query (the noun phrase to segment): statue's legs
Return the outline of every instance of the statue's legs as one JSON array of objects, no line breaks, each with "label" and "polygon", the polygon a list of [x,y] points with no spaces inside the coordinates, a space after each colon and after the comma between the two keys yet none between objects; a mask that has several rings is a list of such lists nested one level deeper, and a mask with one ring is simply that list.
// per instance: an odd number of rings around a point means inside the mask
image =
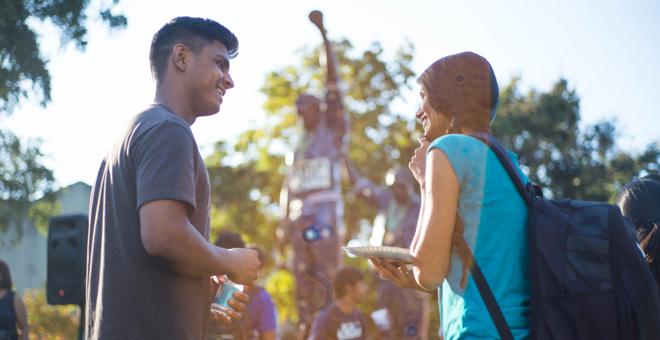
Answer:
[{"label": "statue's legs", "polygon": [[[340,264],[340,237],[337,231],[338,214],[335,203],[323,203],[317,205],[311,215],[303,215],[295,224],[294,236],[292,234],[292,243],[294,251],[294,259],[293,268],[296,281],[296,298],[300,325],[308,332],[310,328],[315,314],[322,308],[330,304],[332,300],[332,279]],[[309,228],[313,229],[310,236]],[[310,237],[315,235],[319,238]]]}]

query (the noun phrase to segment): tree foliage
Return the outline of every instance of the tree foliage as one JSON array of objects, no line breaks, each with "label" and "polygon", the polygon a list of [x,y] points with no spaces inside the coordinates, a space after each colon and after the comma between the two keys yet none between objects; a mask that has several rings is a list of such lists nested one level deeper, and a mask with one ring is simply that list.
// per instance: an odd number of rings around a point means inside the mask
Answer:
[{"label": "tree foliage", "polygon": [[[11,113],[17,103],[37,93],[40,98],[41,105],[45,106],[50,100],[51,87],[50,83],[51,79],[47,67],[47,62],[42,55],[39,46],[37,35],[30,23],[31,21],[50,22],[60,29],[62,44],[73,42],[82,50],[88,44],[86,39],[88,19],[86,11],[90,3],[90,0],[48,0],[44,1],[30,0],[3,0],[1,5],[0,18],[0,80],[0,112]],[[112,4],[102,6],[98,14],[99,18],[113,28],[124,27],[127,23],[126,17],[113,14],[111,8],[119,0],[113,0]]]},{"label": "tree foliage", "polygon": [[[532,180],[543,185],[550,196],[607,201],[611,201],[622,185],[634,177],[647,172],[657,172],[660,152],[656,144],[652,144],[639,154],[628,153],[617,147],[616,121],[602,122],[581,129],[580,122],[580,101],[576,91],[570,88],[566,80],[561,79],[547,92],[532,90],[521,94],[518,77],[502,88],[498,116],[493,126],[494,134],[520,156],[521,164]],[[281,217],[278,202],[285,169],[284,163],[285,153],[292,149],[302,132],[295,110],[294,102],[299,94],[308,92],[321,96],[323,92],[323,71],[318,62],[319,49],[301,49],[301,63],[279,68],[266,75],[261,91],[266,96],[264,104],[265,118],[261,125],[242,132],[234,143],[218,142],[213,153],[206,159],[211,181],[213,195],[212,235],[222,228],[240,232],[249,243],[255,243],[274,254],[276,240],[275,231]],[[412,115],[403,116],[391,107],[411,86],[414,75],[411,68],[414,47],[406,43],[391,58],[387,58],[380,45],[375,43],[363,51],[356,51],[348,40],[342,40],[335,44],[346,95],[345,104],[351,122],[350,131],[349,157],[361,174],[378,183],[382,183],[386,171],[395,166],[406,166],[415,147],[418,134]],[[281,320],[296,320],[291,275],[273,267],[265,269],[272,279],[265,284],[277,302]],[[344,183],[345,219],[348,237],[355,234],[361,225],[369,224],[375,214],[374,209],[349,194],[348,183]],[[362,266],[364,261],[349,259],[348,264]],[[277,262],[282,263],[290,259],[290,253]],[[411,103],[409,108],[412,112],[419,103]]]},{"label": "tree foliage", "polygon": [[623,185],[636,176],[659,171],[660,150],[656,144],[649,144],[645,150],[636,155],[622,150],[617,145],[616,121],[602,121],[580,129],[580,100],[575,90],[569,87],[567,80],[559,79],[548,92],[540,92],[532,90],[525,94],[519,92],[519,79],[515,78],[501,92],[497,118],[493,125],[494,134],[510,148],[519,155],[521,163],[533,181],[540,184],[551,197],[613,202]]},{"label": "tree foliage", "polygon": [[28,322],[30,326],[30,330],[29,339],[49,339],[58,340],[75,339],[78,337],[80,314],[80,307],[73,305],[52,306],[47,303],[44,289],[38,290],[29,290],[24,293],[23,297],[28,313]]},{"label": "tree foliage", "polygon": [[[75,43],[79,49],[84,50],[87,43],[88,8],[91,0],[0,0],[0,117],[10,115],[22,100],[36,99],[44,107],[51,101],[51,80],[47,65],[48,61],[42,55],[34,25],[37,21],[51,23],[60,30],[61,44]],[[55,183],[52,171],[43,165],[43,154],[40,150],[40,141],[22,141],[12,132],[0,127],[0,233],[7,231],[9,225],[16,225],[18,240],[21,235],[22,217],[27,216],[41,229],[45,229],[45,224],[49,216],[58,210],[51,192]],[[112,9],[120,0],[112,0],[112,3],[94,2],[98,18],[112,28],[121,28],[126,26],[128,20],[122,15],[113,14]],[[39,195],[44,197],[37,204],[30,204]]]},{"label": "tree foliage", "polygon": [[[319,62],[319,48],[306,48],[301,51],[301,64],[286,66],[267,74],[261,91],[267,97],[263,106],[266,114],[263,125],[243,132],[232,145],[222,142],[216,144],[214,153],[206,159],[213,195],[212,236],[221,228],[240,232],[248,242],[257,244],[272,253],[275,248],[275,231],[281,217],[278,204],[285,168],[284,161],[285,153],[292,149],[302,132],[302,127],[298,124],[294,103],[299,94],[305,92],[323,96],[324,72]],[[411,69],[413,46],[407,42],[390,59],[386,58],[383,48],[376,42],[363,51],[356,51],[348,40],[335,43],[340,74],[345,86],[345,105],[351,122],[349,156],[360,172],[375,182],[382,182],[386,171],[394,165],[405,165],[408,161],[407,156],[412,153],[416,139],[413,135],[414,123],[390,109],[392,102],[402,97],[402,92],[409,88],[414,75]],[[347,209],[345,219],[349,236],[356,230],[362,220],[370,221],[375,214],[373,208],[357,200],[349,195],[345,195]],[[279,306],[280,317],[291,319],[296,317],[290,296],[279,296],[279,292],[293,293],[291,282],[280,272],[275,272],[273,277],[276,281],[265,286],[278,288],[271,292],[276,300],[288,305]]]},{"label": "tree foliage", "polygon": [[[10,241],[17,241],[21,235],[22,218],[29,215],[43,228],[45,217],[57,204],[51,195],[53,188],[54,179],[52,171],[42,164],[43,156],[38,142],[23,143],[14,135],[8,131],[0,130],[0,203],[0,233],[6,232],[11,224],[16,227],[15,234],[18,239]],[[38,193],[45,195],[45,199],[38,204],[32,204]]]}]

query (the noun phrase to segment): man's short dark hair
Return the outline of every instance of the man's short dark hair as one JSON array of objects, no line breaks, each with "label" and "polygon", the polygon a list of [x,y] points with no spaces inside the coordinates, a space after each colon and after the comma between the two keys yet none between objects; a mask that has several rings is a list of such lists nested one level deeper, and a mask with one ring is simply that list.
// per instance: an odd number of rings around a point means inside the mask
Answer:
[{"label": "man's short dark hair", "polygon": [[4,262],[5,261],[0,260],[0,288],[9,290],[11,289],[13,285],[8,265]]},{"label": "man's short dark hair", "polygon": [[191,49],[194,53],[198,53],[203,47],[215,41],[221,42],[227,49],[230,58],[234,58],[238,53],[238,41],[236,37],[229,29],[215,21],[210,19],[189,17],[178,17],[173,19],[162,27],[153,37],[150,49],[150,62],[152,73],[157,82],[161,81],[165,73],[167,66],[167,60],[169,57],[173,46],[178,43],[182,43]]},{"label": "man's short dark hair", "polygon": [[238,233],[228,231],[220,232],[216,239],[215,245],[226,249],[239,248],[245,248],[245,243],[242,239]]},{"label": "man's short dark hair", "polygon": [[351,267],[345,267],[340,269],[335,275],[333,279],[333,287],[336,298],[342,298],[346,292],[346,287],[355,285],[359,282],[364,280],[364,274],[359,269]]}]

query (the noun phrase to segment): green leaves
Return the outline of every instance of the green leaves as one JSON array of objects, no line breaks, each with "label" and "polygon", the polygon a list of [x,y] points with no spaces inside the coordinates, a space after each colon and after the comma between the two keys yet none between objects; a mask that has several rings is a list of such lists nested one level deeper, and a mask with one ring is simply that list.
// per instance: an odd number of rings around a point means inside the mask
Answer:
[{"label": "green leaves", "polygon": [[[49,21],[60,29],[62,44],[73,42],[81,49],[85,49],[87,29],[87,10],[90,0],[26,0],[22,1],[2,1],[0,7],[0,72],[0,115],[10,115],[21,100],[36,99],[44,107],[51,101],[51,80],[46,61],[41,54],[36,34],[29,24],[30,21]],[[29,216],[39,229],[45,229],[48,217],[56,213],[59,209],[54,198],[48,195],[52,190],[54,179],[52,171],[42,164],[43,155],[38,142],[23,143],[11,132],[0,129],[0,233],[6,232],[9,224],[17,226],[16,234],[19,240],[21,235],[22,217]],[[113,0],[112,5],[102,7],[98,17],[114,29],[126,26],[127,21],[125,17],[111,13],[111,7],[117,4],[119,0]],[[39,202],[31,203],[39,195],[45,196]]]},{"label": "green leaves", "polygon": [[[30,0],[22,1],[2,1],[0,16],[0,30],[2,34],[0,38],[0,114],[10,114],[21,100],[35,97],[39,99],[41,105],[45,106],[51,99],[50,74],[46,66],[47,62],[43,57],[40,52],[36,34],[29,24],[29,20],[49,21],[60,29],[62,44],[75,43],[79,49],[85,49],[87,30],[86,25],[88,21],[86,10],[89,6],[90,0],[48,0],[44,1]],[[99,13],[99,18],[113,28],[121,28],[126,26],[128,20],[122,15],[114,15],[110,9],[118,2],[114,1],[110,7],[104,6]]]},{"label": "green leaves", "polygon": [[519,78],[515,78],[501,93],[498,115],[493,125],[494,134],[510,148],[519,155],[521,164],[525,167],[530,178],[543,186],[546,193],[553,197],[613,202],[618,192],[624,184],[643,173],[658,172],[659,153],[656,144],[649,145],[646,150],[639,155],[635,155],[617,148],[617,134],[615,121],[602,121],[580,130],[580,100],[575,90],[570,88],[566,79],[559,79],[548,93],[542,93],[532,90],[527,94],[521,94],[518,89]]},{"label": "green leaves", "polygon": [[[54,204],[54,198],[46,197],[52,190],[54,179],[52,171],[42,164],[43,155],[41,151],[39,142],[24,144],[14,135],[8,131],[0,131],[0,233],[7,231],[8,225],[16,225],[19,239],[21,234],[21,218],[28,215],[29,210],[42,223],[42,212],[49,209],[48,204]],[[42,203],[37,210],[30,210],[30,205],[37,195],[43,195],[48,203]]]},{"label": "green leaves", "polygon": [[[270,253],[276,248],[275,231],[282,217],[278,206],[280,191],[286,169],[284,159],[286,152],[291,150],[302,133],[295,108],[295,101],[301,93],[310,93],[320,97],[324,96],[325,71],[319,63],[319,48],[305,48],[301,50],[301,63],[275,70],[266,75],[261,91],[266,97],[263,107],[266,114],[261,126],[242,132],[232,146],[218,141],[214,153],[206,159],[212,186],[213,200],[212,236],[216,235],[220,228],[240,232],[248,243],[255,243]],[[344,103],[351,122],[349,156],[360,172],[376,182],[382,182],[386,171],[396,164],[406,165],[414,147],[414,122],[390,110],[392,102],[401,98],[402,91],[409,88],[414,75],[411,67],[413,48],[409,42],[405,43],[391,60],[386,59],[380,43],[374,43],[363,51],[356,51],[347,39],[334,44],[338,59],[340,75],[345,93]],[[277,270],[265,285],[278,303],[280,316],[286,319],[296,320],[293,297],[293,283],[286,271]],[[357,229],[361,219],[371,221],[375,213],[373,208],[344,194],[347,206],[345,219],[349,236]]]}]

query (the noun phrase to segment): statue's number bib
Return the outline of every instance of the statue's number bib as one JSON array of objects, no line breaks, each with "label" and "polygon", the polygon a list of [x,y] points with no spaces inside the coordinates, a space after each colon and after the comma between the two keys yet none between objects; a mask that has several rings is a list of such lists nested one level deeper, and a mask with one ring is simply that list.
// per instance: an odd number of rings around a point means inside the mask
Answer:
[{"label": "statue's number bib", "polygon": [[314,159],[309,159],[296,161],[290,169],[289,176],[289,189],[294,193],[302,193],[315,190],[322,190],[331,188],[332,184],[332,178],[331,163],[328,158],[316,158]]}]

